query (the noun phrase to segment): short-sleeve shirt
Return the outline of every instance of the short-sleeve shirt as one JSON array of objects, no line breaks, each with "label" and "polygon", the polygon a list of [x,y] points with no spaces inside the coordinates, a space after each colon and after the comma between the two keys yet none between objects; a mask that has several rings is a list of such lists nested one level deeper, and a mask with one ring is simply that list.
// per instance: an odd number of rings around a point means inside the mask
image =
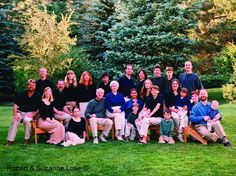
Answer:
[{"label": "short-sleeve shirt", "polygon": [[26,112],[30,112],[37,111],[39,107],[39,104],[41,100],[41,96],[38,92],[34,92],[34,93],[30,98],[28,95],[28,91],[26,90],[18,94],[15,98],[14,102],[18,107],[19,105],[19,111]]},{"label": "short-sleeve shirt", "polygon": [[82,117],[80,122],[78,122],[74,121],[73,118],[69,121],[68,127],[68,131],[71,132],[75,133],[76,134],[81,138],[83,138],[83,132],[86,131],[85,124],[85,119],[83,118]]},{"label": "short-sleeve shirt", "polygon": [[159,93],[156,99],[153,98],[153,96],[151,96],[147,99],[146,103],[146,107],[152,111],[153,111],[153,110],[159,102],[160,104],[160,108],[151,116],[154,117],[163,117],[163,96],[160,94]]}]

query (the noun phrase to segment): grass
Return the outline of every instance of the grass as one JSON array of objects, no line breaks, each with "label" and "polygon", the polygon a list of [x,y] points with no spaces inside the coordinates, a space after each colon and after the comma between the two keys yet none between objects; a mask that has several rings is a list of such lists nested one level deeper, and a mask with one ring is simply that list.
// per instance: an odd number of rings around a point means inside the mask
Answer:
[{"label": "grass", "polygon": [[210,92],[210,98],[220,100],[221,104],[220,109],[224,116],[222,123],[228,136],[233,146],[232,148],[226,148],[219,144],[209,144],[205,146],[197,142],[189,140],[188,144],[183,144],[178,142],[174,145],[158,144],[155,140],[146,145],[140,145],[135,142],[124,143],[124,142],[111,141],[97,145],[93,145],[91,140],[84,145],[65,148],[44,144],[39,144],[35,145],[32,141],[29,145],[23,145],[23,126],[20,127],[14,145],[9,147],[5,147],[7,134],[10,122],[12,118],[12,108],[9,106],[0,106],[0,155],[1,159],[0,166],[1,175],[32,175],[36,176],[47,175],[109,175],[117,176],[128,175],[152,176],[151,175],[206,175],[210,176],[217,175],[235,175],[236,171],[236,117],[236,104],[228,104],[223,101],[220,95],[220,89],[212,89]]}]

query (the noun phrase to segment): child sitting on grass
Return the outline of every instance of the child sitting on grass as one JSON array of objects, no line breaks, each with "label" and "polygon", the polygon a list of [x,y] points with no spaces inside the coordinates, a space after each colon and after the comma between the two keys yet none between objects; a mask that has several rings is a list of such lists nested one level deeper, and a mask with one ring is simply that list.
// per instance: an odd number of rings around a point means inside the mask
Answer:
[{"label": "child sitting on grass", "polygon": [[218,109],[219,105],[219,102],[215,100],[213,100],[211,104],[211,109],[209,113],[210,118],[211,119],[207,121],[207,128],[211,133],[212,129],[212,123],[216,122],[221,119],[221,114],[220,114]]},{"label": "child sitting on grass", "polygon": [[133,103],[132,108],[133,112],[130,113],[127,119],[127,122],[125,130],[125,138],[128,143],[129,139],[132,140],[134,140],[136,135],[136,128],[135,121],[138,117],[139,104],[137,103]]},{"label": "child sitting on grass", "polygon": [[165,143],[167,142],[169,144],[174,144],[175,142],[172,136],[174,128],[174,123],[172,119],[171,120],[171,115],[169,110],[167,108],[164,112],[164,120],[163,118],[160,124],[160,132],[159,143]]}]

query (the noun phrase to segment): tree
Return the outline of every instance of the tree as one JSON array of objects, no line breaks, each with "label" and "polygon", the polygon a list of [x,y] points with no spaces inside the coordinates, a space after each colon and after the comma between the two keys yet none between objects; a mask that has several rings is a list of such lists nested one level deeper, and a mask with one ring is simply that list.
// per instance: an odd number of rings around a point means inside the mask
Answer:
[{"label": "tree", "polygon": [[[175,67],[182,66],[184,61],[190,58],[193,53],[192,47],[195,41],[188,36],[190,29],[194,29],[196,26],[196,22],[194,18],[199,9],[198,4],[191,4],[187,6],[184,6],[183,1],[177,0],[161,0],[157,1],[137,0],[133,0],[122,6],[122,2],[116,5],[118,10],[114,18],[116,21],[113,26],[109,29],[107,34],[101,33],[100,37],[103,38],[107,50],[104,55],[105,61],[105,68],[107,68],[115,75],[121,74],[119,70],[123,71],[124,64],[133,63],[135,64],[135,69],[144,68],[150,70],[154,65],[158,63],[164,66],[170,65]],[[125,8],[124,11],[120,9]]]}]

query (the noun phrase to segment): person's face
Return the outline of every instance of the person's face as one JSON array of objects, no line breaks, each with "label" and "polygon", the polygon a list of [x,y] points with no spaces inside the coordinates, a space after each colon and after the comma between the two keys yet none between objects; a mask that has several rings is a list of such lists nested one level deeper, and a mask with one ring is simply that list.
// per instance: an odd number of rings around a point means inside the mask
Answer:
[{"label": "person's face", "polygon": [[181,97],[186,97],[187,94],[185,93],[187,92],[181,91],[180,94]]},{"label": "person's face", "polygon": [[111,88],[112,92],[117,92],[118,88],[118,85],[116,84],[112,84]]},{"label": "person's face", "polygon": [[36,88],[36,83],[30,82],[27,84],[27,90],[30,92],[34,92]]},{"label": "person's face", "polygon": [[211,107],[213,110],[217,110],[219,105],[218,104],[217,102],[212,102]]},{"label": "person's face", "polygon": [[194,103],[198,103],[199,99],[199,97],[195,94],[194,93],[191,97],[191,98]]},{"label": "person's face", "polygon": [[90,78],[88,74],[84,74],[84,79],[87,83],[88,82]]},{"label": "person's face", "polygon": [[65,85],[64,86],[64,81],[58,81],[57,83],[57,87],[59,90],[63,90]]},{"label": "person's face", "polygon": [[125,73],[128,75],[132,75],[133,71],[133,70],[132,66],[127,66],[125,70]]},{"label": "person's face", "polygon": [[70,72],[70,74],[69,72],[67,76],[68,78],[70,80],[74,79],[75,75],[74,74]]},{"label": "person's face", "polygon": [[146,89],[150,89],[151,88],[151,84],[149,80],[145,81],[144,85]]},{"label": "person's face", "polygon": [[80,117],[80,110],[77,108],[75,108],[73,112],[73,116],[78,117]]},{"label": "person's face", "polygon": [[136,99],[137,97],[137,92],[135,91],[131,91],[130,95],[132,99]]},{"label": "person's face", "polygon": [[155,77],[160,77],[161,76],[161,72],[160,68],[155,68],[153,72]]},{"label": "person's face", "polygon": [[98,99],[102,99],[104,95],[104,90],[99,89],[96,91],[96,95]]},{"label": "person's face", "polygon": [[132,109],[134,113],[137,113],[139,108],[138,106],[133,106]]},{"label": "person's face", "polygon": [[173,75],[173,71],[166,71],[166,74],[168,78],[171,78]]},{"label": "person's face", "polygon": [[143,71],[140,71],[138,76],[139,78],[139,80],[144,80],[145,79],[145,75]]},{"label": "person's face", "polygon": [[45,69],[40,69],[39,72],[41,78],[45,78],[47,74],[47,70]]},{"label": "person's face", "polygon": [[165,120],[169,120],[171,118],[171,114],[166,112],[165,111],[164,116]]},{"label": "person's face", "polygon": [[188,72],[192,72],[192,66],[191,62],[186,62],[185,65],[185,71]]},{"label": "person's face", "polygon": [[151,89],[151,93],[153,96],[157,96],[159,92],[159,90],[153,88]]},{"label": "person's face", "polygon": [[51,90],[49,89],[47,89],[44,93],[45,98],[50,98],[52,94]]},{"label": "person's face", "polygon": [[208,97],[208,94],[206,90],[201,90],[199,94],[200,100],[202,101],[206,101]]},{"label": "person's face", "polygon": [[108,83],[109,81],[109,76],[104,76],[102,79],[102,80],[104,83]]},{"label": "person's face", "polygon": [[175,91],[177,91],[179,87],[179,85],[177,81],[173,81],[171,85],[172,86],[172,90]]}]

